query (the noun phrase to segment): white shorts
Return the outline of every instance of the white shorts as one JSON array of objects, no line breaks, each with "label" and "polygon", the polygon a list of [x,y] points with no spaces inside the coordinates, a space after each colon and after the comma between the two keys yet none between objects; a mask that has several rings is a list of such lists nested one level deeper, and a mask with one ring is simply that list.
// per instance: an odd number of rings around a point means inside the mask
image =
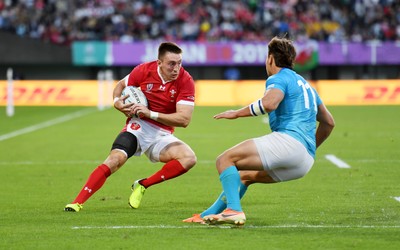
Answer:
[{"label": "white shorts", "polygon": [[132,118],[126,126],[127,132],[129,132],[136,136],[138,143],[138,147],[136,151],[135,156],[139,156],[144,153],[152,162],[159,162],[160,152],[168,145],[175,142],[183,142],[177,138],[169,131],[163,129],[140,119]]},{"label": "white shorts", "polygon": [[289,135],[277,132],[272,132],[272,133],[264,136],[252,139],[255,143],[264,168],[267,172],[275,181],[280,182],[287,181],[300,178],[309,172],[314,162],[314,158],[310,155],[304,145]]}]

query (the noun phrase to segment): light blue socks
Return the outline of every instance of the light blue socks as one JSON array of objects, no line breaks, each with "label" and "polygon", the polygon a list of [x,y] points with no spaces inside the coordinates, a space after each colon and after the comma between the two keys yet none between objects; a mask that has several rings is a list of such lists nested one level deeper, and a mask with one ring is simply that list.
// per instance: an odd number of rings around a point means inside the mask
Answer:
[{"label": "light blue socks", "polygon": [[[222,212],[227,206],[232,209],[238,211],[242,211],[240,203],[240,199],[243,197],[247,190],[247,186],[240,182],[240,176],[235,166],[231,166],[221,173],[220,178],[223,188],[224,189],[215,202],[207,209],[201,213],[201,217],[212,214],[217,214]],[[227,198],[227,192],[228,188],[231,195],[234,194],[232,198]],[[229,205],[227,204],[227,200],[230,200]]]},{"label": "light blue socks", "polygon": [[[201,213],[201,217],[207,216],[208,215],[221,213],[227,207],[226,196],[224,191],[223,190],[215,202],[207,209]],[[240,199],[243,197],[246,192],[248,187],[242,183],[240,185],[239,191],[239,195]]]}]

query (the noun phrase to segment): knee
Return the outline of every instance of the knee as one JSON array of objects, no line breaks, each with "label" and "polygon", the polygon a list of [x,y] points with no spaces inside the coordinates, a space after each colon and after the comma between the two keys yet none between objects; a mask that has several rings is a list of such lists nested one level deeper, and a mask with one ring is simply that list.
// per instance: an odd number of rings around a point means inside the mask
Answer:
[{"label": "knee", "polygon": [[180,153],[179,157],[175,158],[177,160],[181,163],[182,167],[186,169],[187,170],[191,169],[197,162],[197,158],[195,154],[192,150],[188,150]]},{"label": "knee", "polygon": [[222,165],[224,164],[222,163],[228,161],[229,158],[228,157],[226,153],[227,152],[225,152],[221,154],[217,157],[216,162],[216,167],[218,168]]},{"label": "knee", "polygon": [[108,166],[110,168],[111,172],[112,173],[116,172],[119,168],[123,166],[127,159],[127,156],[120,152],[116,153],[114,153],[112,152],[107,158],[104,162],[104,164]]},{"label": "knee", "polygon": [[185,157],[185,162],[184,167],[188,170],[192,168],[197,162],[197,158],[195,154],[192,154]]},{"label": "knee", "polygon": [[221,174],[224,170],[224,166],[227,165],[222,163],[226,161],[226,157],[225,153],[223,153],[217,157],[216,162],[216,168],[219,174]]}]

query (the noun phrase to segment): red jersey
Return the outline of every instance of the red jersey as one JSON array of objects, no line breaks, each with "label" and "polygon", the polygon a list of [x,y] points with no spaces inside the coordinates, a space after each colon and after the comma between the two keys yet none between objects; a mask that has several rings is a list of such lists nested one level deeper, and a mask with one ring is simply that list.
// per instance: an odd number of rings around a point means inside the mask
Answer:
[{"label": "red jersey", "polygon": [[[158,68],[157,61],[151,61],[153,62],[144,63],[137,66],[130,72],[128,79],[127,86],[133,86],[140,87],[148,101],[148,108],[152,111],[168,114],[176,112],[176,104],[194,105],[195,97],[195,90],[194,81],[190,74],[182,67],[176,80],[164,83],[158,72]],[[148,118],[142,118],[146,121],[162,128],[172,132],[174,131],[174,127],[168,126]]]}]

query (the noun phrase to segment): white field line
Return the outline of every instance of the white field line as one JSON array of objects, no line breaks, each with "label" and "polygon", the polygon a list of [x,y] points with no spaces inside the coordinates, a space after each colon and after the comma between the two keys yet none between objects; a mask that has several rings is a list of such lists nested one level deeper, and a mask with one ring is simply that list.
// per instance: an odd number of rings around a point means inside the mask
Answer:
[{"label": "white field line", "polygon": [[394,199],[400,202],[400,197],[393,197]]},{"label": "white field line", "polygon": [[[100,159],[96,160],[77,160],[57,161],[45,161],[47,162],[41,161],[19,161],[15,162],[7,161],[0,161],[0,165],[67,165],[86,164],[98,164],[104,160],[105,159]],[[206,160],[200,160],[196,163],[199,165],[200,164],[214,164],[215,162],[216,161]]]},{"label": "white field line", "polygon": [[[87,164],[96,164],[105,159],[100,159],[96,160],[96,159],[89,160],[89,159],[85,160],[81,159],[80,160],[74,159],[70,160],[56,161],[15,161],[0,161],[0,165],[66,165]],[[395,159],[353,159],[351,160],[355,162],[366,163],[400,163],[400,158],[399,160]],[[211,165],[215,164],[215,160],[198,160],[197,165],[204,164],[211,164]],[[316,159],[316,162],[322,161],[322,159]]]},{"label": "white field line", "polygon": [[338,158],[335,155],[331,154],[327,154],[329,155],[325,155],[325,158],[331,162],[335,165],[340,168],[350,168],[350,165],[349,165],[345,162],[342,160]]},{"label": "white field line", "polygon": [[56,119],[51,120],[41,123],[28,127],[8,133],[9,134],[0,135],[0,141],[3,141],[20,135],[36,131],[37,130],[57,124],[65,122],[76,118],[81,117],[89,113],[96,111],[97,110],[90,108],[92,109],[85,109],[80,111],[56,118]]},{"label": "white field line", "polygon": [[[333,229],[337,228],[342,229],[374,229],[379,228],[383,229],[400,228],[400,225],[387,226],[383,225],[378,226],[372,225],[305,225],[302,224],[298,225],[278,225],[260,226],[246,225],[241,228],[248,229],[266,229],[271,228],[269,229],[290,228],[301,228],[305,229],[310,228]],[[178,229],[199,228],[203,228],[216,227],[224,229],[229,229],[237,226],[226,226],[216,225],[218,226],[199,225],[183,226],[163,225],[149,225],[145,226],[135,225],[127,225],[123,226],[74,226],[70,228],[76,230],[80,230],[103,229],[107,230],[112,229]]]},{"label": "white field line", "polygon": [[20,161],[16,162],[6,161],[0,161],[0,165],[68,165],[87,164],[97,164],[103,161],[105,159],[101,159],[97,160],[78,160],[58,161],[45,161],[47,162],[39,161]]}]

